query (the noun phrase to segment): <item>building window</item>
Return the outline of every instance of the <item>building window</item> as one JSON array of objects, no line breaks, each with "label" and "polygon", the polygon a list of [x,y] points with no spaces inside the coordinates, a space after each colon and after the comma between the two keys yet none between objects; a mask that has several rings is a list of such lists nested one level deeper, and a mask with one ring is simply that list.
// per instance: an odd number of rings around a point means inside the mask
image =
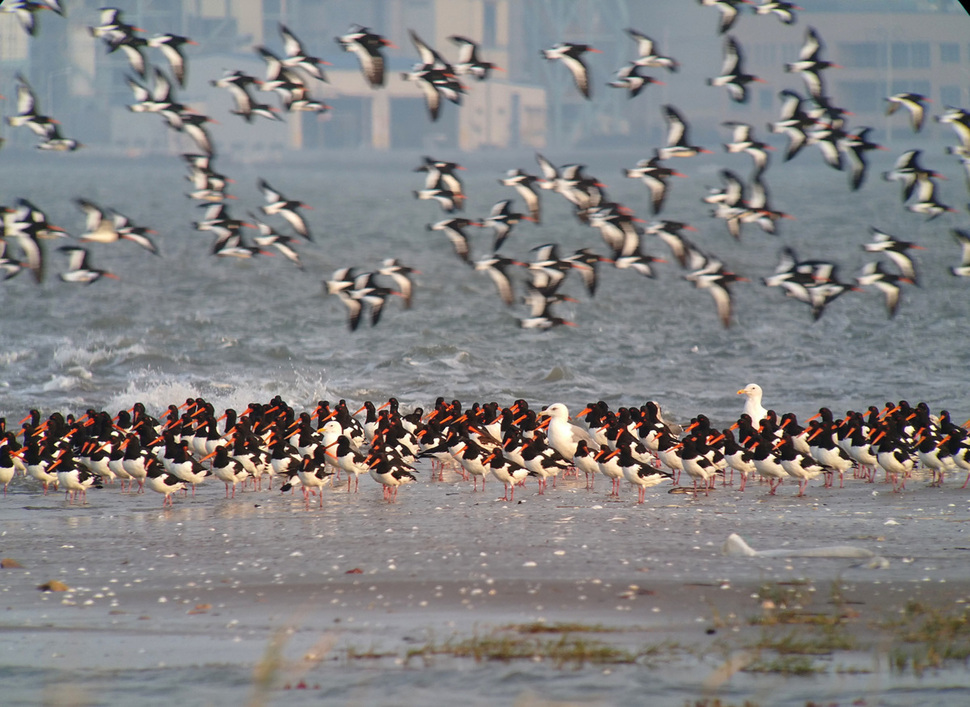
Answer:
[{"label": "building window", "polygon": [[886,85],[883,81],[842,81],[838,83],[838,95],[848,97],[848,102],[856,113],[882,112],[884,103]]},{"label": "building window", "polygon": [[482,42],[483,46],[491,48],[496,46],[497,40],[497,6],[495,2],[488,1],[483,4],[483,31]]},{"label": "building window", "polygon": [[402,35],[400,41],[395,40],[399,46],[411,46],[410,40],[405,32],[405,28],[414,28],[424,41],[432,41],[435,35],[435,21],[434,4],[428,0],[409,0],[401,6],[402,18],[402,26],[395,29]]},{"label": "building window", "polygon": [[277,36],[278,23],[284,22],[284,9],[282,0],[263,0],[262,10],[263,8],[262,34],[261,43],[271,43],[273,37]]},{"label": "building window", "polygon": [[894,95],[898,93],[917,93],[922,96],[929,96],[933,89],[929,81],[922,79],[916,80],[894,79],[889,88],[889,92]]},{"label": "building window", "polygon": [[940,43],[940,59],[941,63],[960,63],[960,45],[955,42],[950,43]]},{"label": "building window", "polygon": [[910,68],[929,68],[931,64],[930,51],[930,45],[926,42],[893,42],[891,46],[891,52],[890,57],[892,67],[901,69]]},{"label": "building window", "polygon": [[894,42],[891,46],[891,64],[893,68],[910,68],[910,44],[902,42]]},{"label": "building window", "polygon": [[962,91],[960,85],[948,85],[940,87],[940,101],[943,106],[958,107],[962,105]]},{"label": "building window", "polygon": [[779,63],[777,57],[779,47],[775,44],[764,43],[755,45],[751,49],[749,53],[752,66],[769,66],[774,67]]},{"label": "building window", "polygon": [[758,90],[758,97],[759,107],[763,110],[768,111],[772,110],[775,93],[773,89],[765,89],[763,88]]},{"label": "building window", "polygon": [[925,96],[930,96],[932,90],[931,83],[927,80],[897,80],[892,80],[890,93],[894,95],[901,93],[913,93]]},{"label": "building window", "polygon": [[8,61],[27,60],[29,52],[26,33],[22,31],[19,23],[15,20],[13,15],[7,15],[8,21],[0,21],[0,61]]},{"label": "building window", "polygon": [[838,51],[840,59],[839,63],[851,68],[881,68],[887,66],[887,48],[884,43],[874,42],[853,42],[851,43],[839,43]]},{"label": "building window", "polygon": [[781,62],[786,63],[791,63],[798,60],[800,55],[801,44],[797,43],[788,42],[780,44],[781,58]]},{"label": "building window", "polygon": [[911,45],[911,64],[913,68],[930,68],[931,64],[931,57],[930,44],[927,42],[913,42]]}]

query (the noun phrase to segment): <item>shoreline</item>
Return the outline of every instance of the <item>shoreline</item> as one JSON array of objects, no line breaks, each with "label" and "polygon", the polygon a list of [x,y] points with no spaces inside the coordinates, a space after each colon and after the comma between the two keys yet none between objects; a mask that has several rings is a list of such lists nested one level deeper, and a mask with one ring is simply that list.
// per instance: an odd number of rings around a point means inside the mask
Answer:
[{"label": "shoreline", "polygon": [[[397,504],[381,502],[377,484],[363,483],[359,494],[326,490],[324,509],[303,510],[302,497],[263,491],[225,501],[221,484],[209,483],[163,512],[154,495],[126,498],[114,486],[89,495],[88,507],[68,506],[59,498],[12,493],[0,504],[0,556],[17,560],[23,567],[0,570],[0,630],[12,637],[3,659],[16,694],[37,694],[19,682],[40,664],[63,672],[119,681],[118,671],[147,671],[161,680],[214,665],[233,673],[236,696],[254,690],[253,669],[275,654],[271,695],[300,679],[325,691],[355,675],[366,683],[378,665],[405,685],[438,671],[524,672],[536,681],[528,694],[547,696],[546,670],[577,672],[610,694],[625,695],[644,673],[673,682],[655,695],[662,705],[710,695],[725,698],[780,679],[790,687],[765,704],[798,704],[801,680],[845,690],[847,672],[893,685],[913,683],[932,694],[960,662],[918,679],[912,666],[893,673],[888,662],[899,645],[889,625],[906,606],[923,608],[909,622],[960,612],[970,600],[970,574],[963,553],[970,551],[968,494],[955,487],[917,488],[918,476],[902,495],[853,479],[841,490],[812,486],[804,499],[784,487],[774,498],[754,483],[742,494],[721,486],[708,497],[669,493],[654,487],[641,508],[627,487],[618,501],[566,478],[542,497],[529,485],[513,504],[494,500],[497,484],[475,494],[462,483],[425,481],[405,486]],[[885,569],[866,569],[863,559],[724,556],[721,545],[735,531],[756,549],[857,545],[889,560]],[[794,632],[810,643],[823,641],[825,630],[851,639],[853,648],[820,655],[787,654],[768,646]],[[501,637],[507,650],[548,651],[545,659],[488,657],[491,637]],[[614,648],[608,662],[554,656],[558,650]],[[55,578],[68,584],[70,592],[39,592],[37,586]],[[518,628],[540,625],[570,624],[571,629],[523,634]],[[690,668],[688,683],[664,675],[667,664]],[[751,623],[791,611],[790,623]],[[454,653],[462,648],[485,656],[476,661]],[[826,630],[813,616],[838,616]],[[105,704],[123,704],[128,693],[123,691]],[[184,674],[186,692],[198,679]],[[635,669],[621,657],[636,655]],[[751,672],[761,660],[766,673]],[[751,645],[765,645],[754,658]],[[335,678],[334,665],[348,674]]]}]

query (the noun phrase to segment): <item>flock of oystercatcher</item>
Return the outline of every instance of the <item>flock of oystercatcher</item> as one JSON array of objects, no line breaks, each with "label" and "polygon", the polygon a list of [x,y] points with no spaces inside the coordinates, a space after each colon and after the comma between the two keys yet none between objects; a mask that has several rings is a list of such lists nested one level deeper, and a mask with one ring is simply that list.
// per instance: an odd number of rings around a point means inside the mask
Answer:
[{"label": "flock of oystercatcher", "polygon": [[[603,183],[579,164],[556,165],[537,154],[540,175],[513,168],[501,179],[526,205],[520,214],[512,198],[495,203],[487,217],[477,219],[460,216],[468,201],[454,162],[428,157],[416,169],[425,172],[424,187],[413,192],[416,198],[436,202],[448,217],[427,227],[448,237],[459,259],[492,278],[505,305],[525,304],[529,311],[517,320],[521,327],[545,329],[573,322],[553,314],[557,303],[576,300],[560,290],[569,272],[579,270],[587,296],[595,295],[597,267],[606,262],[652,279],[660,258],[647,252],[651,237],[659,237],[685,272],[684,279],[712,294],[719,320],[728,328],[734,319],[731,285],[749,279],[731,271],[722,259],[697,246],[684,232],[697,229],[680,221],[655,220],[643,226],[631,207],[610,200]],[[209,117],[177,101],[177,89],[185,84],[191,39],[169,32],[149,36],[124,20],[121,9],[103,7],[89,35],[127,58],[132,75],[126,80],[133,93],[132,112],[161,115],[167,127],[187,137],[195,151],[185,154],[193,189],[187,196],[207,206],[195,229],[214,233],[211,255],[247,259],[275,251],[302,269],[297,244],[312,240],[302,201],[288,198],[261,178],[257,183],[266,200],[261,213],[282,218],[292,232],[286,235],[250,212],[247,220],[232,217],[227,187],[233,180],[213,168],[216,152]],[[772,133],[786,136],[785,162],[814,145],[831,168],[849,172],[849,189],[861,189],[867,176],[867,153],[881,147],[870,138],[871,127],[849,128],[847,110],[835,105],[826,90],[825,73],[839,66],[825,58],[824,42],[815,28],[808,28],[797,60],[785,64],[785,71],[803,77],[806,95],[784,87],[779,118],[768,126]],[[827,260],[799,260],[792,247],[784,247],[777,270],[760,280],[809,306],[816,320],[835,299],[863,287],[874,287],[884,294],[888,316],[895,316],[905,287],[919,282],[911,252],[922,246],[873,227],[874,241],[859,245],[882,258],[866,263],[854,279],[840,280],[837,263]],[[327,81],[324,60],[313,55],[291,29],[280,24],[281,54],[261,45],[253,48],[265,63],[264,78],[233,69],[211,84],[233,95],[233,114],[252,124],[259,119],[278,121],[292,113],[326,113],[331,108],[314,96],[314,83]],[[732,134],[725,151],[750,155],[755,169],[747,182],[728,168],[720,171],[724,186],[709,189],[701,199],[739,242],[745,225],[754,225],[771,235],[790,214],[770,206],[766,177],[773,145],[757,140],[752,125],[734,119],[723,124]],[[431,120],[438,120],[444,101],[460,105],[468,90],[462,78],[488,79],[499,67],[482,59],[476,41],[458,35],[448,38],[458,47],[458,59],[451,61],[412,30],[408,33],[420,60],[400,78],[420,86]],[[392,257],[368,271],[342,266],[324,284],[345,306],[352,331],[365,318],[377,325],[388,296],[402,295],[406,307],[412,303],[414,265]],[[608,253],[587,246],[562,258],[555,243],[540,243],[532,263],[500,253],[517,223],[541,223],[543,190],[565,197],[581,223],[598,229]],[[43,240],[68,236],[32,202],[23,198],[4,210],[0,263],[5,279],[27,269],[39,283],[45,274]],[[116,275],[94,267],[83,243],[134,242],[153,253],[159,252],[148,228],[136,226],[121,212],[78,198],[87,223],[78,243],[60,247],[69,264],[61,279],[85,284]],[[661,214],[672,178],[682,175],[664,162],[712,153],[690,140],[688,119],[672,104],[661,107],[668,127],[667,143],[624,173],[646,183],[652,215]],[[883,178],[902,183],[905,209],[931,219],[956,210],[940,201],[936,171],[921,166],[921,149],[906,150]],[[659,80],[643,72],[659,68],[671,76],[682,66],[678,60],[663,54],[649,35],[629,27],[637,55],[608,83],[635,98]],[[28,79],[17,76],[16,114],[7,117],[8,125],[33,130],[45,151],[74,152],[82,144],[63,136],[56,120],[43,114]],[[393,44],[369,28],[355,24],[335,42],[358,57],[365,84],[380,90],[387,82],[384,51]],[[745,71],[743,47],[734,36],[725,35],[723,66],[706,83],[727,90],[732,101],[746,103],[750,84],[762,79]],[[560,42],[542,51],[545,60],[564,63],[583,98],[593,98],[587,55],[597,50],[587,44]],[[950,105],[934,118],[953,127],[960,142],[947,149],[970,175],[970,111]],[[929,98],[911,92],[886,97],[888,114],[906,110],[914,133],[923,129]],[[44,9],[65,14],[60,1],[8,2],[0,10],[16,14],[31,35],[37,31],[36,15]],[[699,0],[720,11],[719,33],[726,34],[739,19],[740,0]],[[796,24],[796,5],[763,1],[752,8],[756,16],[774,15],[786,25]],[[951,229],[961,248],[960,263],[949,269],[953,276],[970,276],[970,233]],[[483,257],[472,258],[468,228],[492,228],[492,244]],[[525,295],[517,296],[519,270],[527,276]],[[263,93],[277,94],[279,106],[260,100]],[[151,50],[157,50],[167,63],[156,66]],[[259,230],[251,242],[243,235],[246,227]]]},{"label": "flock of oystercatcher", "polygon": [[[836,474],[842,489],[846,473],[873,484],[881,471],[898,493],[916,468],[930,472],[930,486],[941,487],[947,474],[967,473],[962,489],[970,480],[970,421],[957,426],[945,410],[934,416],[924,401],[912,407],[905,401],[849,412],[839,419],[825,406],[801,425],[793,413],[780,414],[763,407],[761,386],[750,384],[737,392],[747,398],[737,422],[722,430],[715,429],[706,415],[699,414],[683,427],[666,419],[657,401],[611,410],[605,402],[590,403],[573,417],[562,402],[537,410],[522,399],[504,407],[495,402],[467,405],[439,397],[429,409],[402,410],[394,397],[379,405],[367,400],[353,413],[345,401],[319,401],[311,411],[298,412],[278,396],[267,403],[252,403],[241,413],[229,408],[220,413],[201,397],[170,405],[159,420],[151,416],[140,402],[116,415],[92,409],[77,417],[56,412],[45,419],[34,409],[11,431],[0,417],[0,480],[5,492],[19,470],[24,476],[23,488],[39,491],[63,490],[70,501],[86,501],[86,491],[119,481],[123,493],[141,493],[145,487],[163,496],[163,505],[172,505],[178,492],[192,492],[211,476],[225,484],[225,498],[235,497],[237,487],[272,490],[275,477],[282,493],[300,485],[308,510],[313,495],[323,507],[324,487],[346,482],[347,491],[357,491],[359,475],[367,474],[382,486],[385,501],[396,501],[400,486],[416,481],[418,460],[430,460],[431,480],[442,481],[447,467],[477,491],[490,477],[504,483],[506,501],[514,501],[515,489],[535,477],[540,496],[559,475],[583,472],[590,493],[598,475],[611,481],[610,496],[618,497],[623,479],[638,490],[638,503],[644,503],[646,488],[671,483],[674,491],[711,492],[719,478],[728,486],[738,471],[742,492],[750,475],[766,480],[771,496],[786,479],[797,484],[800,497],[811,480],[822,476],[825,488],[833,488]],[[680,486],[682,474],[692,485]]]}]

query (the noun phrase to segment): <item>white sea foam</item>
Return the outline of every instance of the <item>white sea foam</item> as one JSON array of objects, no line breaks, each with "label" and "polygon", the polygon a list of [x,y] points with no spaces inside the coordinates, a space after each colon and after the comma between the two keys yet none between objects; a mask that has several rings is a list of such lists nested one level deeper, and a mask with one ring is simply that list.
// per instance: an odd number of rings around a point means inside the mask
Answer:
[{"label": "white sea foam", "polygon": [[264,402],[276,394],[298,409],[312,409],[319,399],[326,398],[329,393],[325,380],[319,375],[291,371],[284,375],[277,372],[273,377],[263,377],[263,373],[249,377],[239,377],[226,380],[202,379],[195,375],[173,375],[151,370],[141,370],[134,374],[122,391],[110,397],[106,405],[107,410],[126,409],[139,401],[145,404],[151,411],[160,412],[170,404],[179,404],[188,398],[200,397],[211,403],[218,410],[229,408],[243,410],[252,402]]},{"label": "white sea foam", "polygon": [[20,361],[29,359],[36,355],[34,351],[27,349],[20,349],[4,352],[0,352],[0,366],[8,366]]},{"label": "white sea foam", "polygon": [[120,345],[98,341],[85,344],[79,344],[75,342],[67,342],[55,348],[52,357],[54,363],[64,366],[76,366],[93,367],[117,359],[126,359],[149,353],[148,347],[143,343],[139,342]]},{"label": "white sea foam", "polygon": [[41,390],[45,392],[60,391],[70,391],[75,389],[81,381],[91,379],[91,374],[87,371],[75,369],[75,375],[56,375],[51,378],[41,386]]}]

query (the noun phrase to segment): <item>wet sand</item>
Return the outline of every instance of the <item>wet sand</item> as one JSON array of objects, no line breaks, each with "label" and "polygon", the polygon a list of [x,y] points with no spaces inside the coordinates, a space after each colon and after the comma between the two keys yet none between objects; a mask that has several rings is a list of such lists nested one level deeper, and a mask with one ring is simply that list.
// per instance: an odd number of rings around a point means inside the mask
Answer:
[{"label": "wet sand", "polygon": [[[0,505],[0,555],[22,565],[0,570],[2,679],[6,704],[129,704],[136,696],[141,704],[318,703],[324,698],[338,704],[495,703],[672,704],[716,696],[729,703],[804,705],[808,700],[868,704],[960,704],[970,698],[962,662],[921,676],[889,670],[889,658],[899,642],[887,623],[912,601],[953,613],[970,601],[970,495],[951,477],[943,488],[930,488],[919,475],[893,495],[891,485],[847,479],[845,489],[825,489],[815,480],[803,499],[786,483],[774,497],[755,481],[743,493],[721,485],[707,497],[667,493],[668,485],[648,490],[647,503],[638,507],[634,490],[624,485],[620,499],[611,499],[604,479],[589,493],[582,480],[564,479],[540,497],[533,483],[517,491],[515,504],[500,500],[502,485],[491,481],[483,493],[447,473],[444,482],[429,482],[427,466],[419,465],[421,482],[401,488],[397,504],[384,503],[378,485],[363,477],[359,494],[326,488],[323,508],[306,510],[300,495],[250,491],[224,500],[222,484],[210,481],[165,511],[157,494],[123,495],[117,486],[90,492],[86,506],[70,506],[61,495],[35,495],[19,479]],[[641,655],[635,664],[556,665],[554,660],[477,661],[434,653],[430,647],[535,622],[581,624],[603,630],[570,634]],[[766,634],[754,621],[785,608],[770,602],[794,591],[804,612],[839,616],[839,630],[852,637],[852,649],[810,658],[820,672],[807,677],[737,669],[768,662],[769,652],[753,649]],[[850,545],[871,551],[882,559],[737,557],[723,555],[722,544],[734,532],[758,550]],[[67,584],[67,592],[41,592],[36,587],[53,579]],[[814,627],[796,624],[781,631],[812,637]]]}]

